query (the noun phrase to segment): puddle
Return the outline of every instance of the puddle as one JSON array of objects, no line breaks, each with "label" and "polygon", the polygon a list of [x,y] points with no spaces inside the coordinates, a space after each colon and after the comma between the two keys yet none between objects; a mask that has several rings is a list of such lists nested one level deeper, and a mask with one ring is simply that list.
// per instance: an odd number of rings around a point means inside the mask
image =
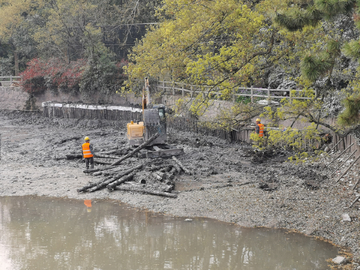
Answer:
[{"label": "puddle", "polygon": [[11,270],[24,269],[34,270],[43,269],[182,269],[240,269],[244,270],[285,269],[307,270],[312,269],[327,269],[326,259],[336,257],[337,249],[330,244],[300,235],[279,230],[242,228],[238,226],[212,220],[199,218],[187,221],[183,218],[164,216],[138,210],[116,203],[103,201],[52,199],[41,197],[2,197],[0,201],[0,253],[1,269]]}]

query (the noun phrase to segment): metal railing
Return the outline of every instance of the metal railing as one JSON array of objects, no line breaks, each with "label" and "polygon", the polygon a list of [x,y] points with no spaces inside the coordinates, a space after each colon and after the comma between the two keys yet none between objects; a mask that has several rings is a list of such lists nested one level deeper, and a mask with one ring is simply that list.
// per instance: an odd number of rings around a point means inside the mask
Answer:
[{"label": "metal railing", "polygon": [[20,86],[22,79],[20,76],[0,76],[0,86],[10,87],[12,86],[16,87]]},{"label": "metal railing", "polygon": [[[255,102],[261,99],[265,99],[269,101],[273,99],[278,99],[280,100],[284,98],[291,100],[310,100],[313,98],[309,97],[303,96],[304,92],[303,90],[283,89],[259,88],[252,87],[248,88],[244,87],[235,88],[231,94],[232,101],[234,102],[240,98],[249,98],[248,102]],[[188,96],[193,97],[201,93],[203,96],[207,95],[212,98],[217,99],[221,99],[222,94],[218,87],[204,86],[194,85],[183,83],[167,81],[158,81],[157,88],[169,93],[173,95],[177,95]],[[316,92],[314,90],[313,94],[316,96]]]}]

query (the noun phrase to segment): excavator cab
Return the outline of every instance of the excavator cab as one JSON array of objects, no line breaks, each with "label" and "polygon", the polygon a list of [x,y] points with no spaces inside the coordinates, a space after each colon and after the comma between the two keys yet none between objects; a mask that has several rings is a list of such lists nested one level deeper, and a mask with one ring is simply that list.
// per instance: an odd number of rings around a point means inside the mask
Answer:
[{"label": "excavator cab", "polygon": [[149,88],[149,83],[147,78],[145,78],[145,86],[143,92],[142,102],[143,114],[143,121],[135,123],[132,121],[127,124],[127,135],[130,145],[139,145],[145,141],[149,140],[151,137],[157,133],[159,133],[159,137],[154,140],[150,145],[162,144],[166,144],[166,121],[165,106],[162,104],[151,105],[150,95]]}]

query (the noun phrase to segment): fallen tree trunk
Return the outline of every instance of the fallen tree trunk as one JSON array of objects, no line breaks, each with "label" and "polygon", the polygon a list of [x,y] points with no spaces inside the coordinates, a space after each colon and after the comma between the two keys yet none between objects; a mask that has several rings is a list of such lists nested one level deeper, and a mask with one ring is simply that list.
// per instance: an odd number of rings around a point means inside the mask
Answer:
[{"label": "fallen tree trunk", "polygon": [[[130,173],[131,175],[131,179],[138,169],[142,168],[143,165],[142,164],[135,167],[120,173],[115,176],[111,177],[109,180],[100,182],[97,186],[90,189],[89,192],[94,192],[94,191],[102,189],[106,187],[110,184],[114,182],[117,182],[121,180],[124,178],[128,179],[130,178],[127,178]],[[119,178],[120,180],[118,180]]]},{"label": "fallen tree trunk", "polygon": [[65,157],[66,155],[66,159],[70,160],[75,159],[81,159],[82,157],[82,155],[80,154],[66,154]]},{"label": "fallen tree trunk", "polygon": [[119,159],[119,156],[111,155],[99,154],[95,153],[94,156],[94,157],[103,158],[118,159]]},{"label": "fallen tree trunk", "polygon": [[[85,192],[86,190],[91,188],[99,184],[99,182],[95,182],[97,183],[91,183],[79,189],[77,189],[77,192]],[[100,182],[106,181],[111,178],[113,177],[109,177],[105,179]]]},{"label": "fallen tree trunk", "polygon": [[126,175],[122,177],[118,180],[114,181],[106,186],[109,191],[113,191],[115,187],[133,178],[133,176],[137,173],[135,172],[130,173],[132,174]]},{"label": "fallen tree trunk", "polygon": [[159,135],[159,133],[156,133],[155,135],[151,137],[148,141],[145,142],[129,153],[120,159],[111,164],[113,166],[120,164],[122,161],[130,157],[138,152],[142,149],[144,148],[157,138]]},{"label": "fallen tree trunk", "polygon": [[177,198],[177,194],[174,194],[165,192],[149,190],[136,188],[122,187],[114,187],[114,190],[125,191],[135,192],[152,195],[160,196],[164,197]]},{"label": "fallen tree trunk", "polygon": [[172,156],[172,158],[185,173],[191,175],[191,173],[178,159],[174,156]]},{"label": "fallen tree trunk", "polygon": [[132,172],[141,168],[142,168],[143,164],[142,164],[140,165],[139,165],[127,170],[120,173],[115,176],[112,176],[108,177],[101,181],[94,183],[88,185],[82,188],[77,190],[79,192],[84,192],[89,189],[91,189],[92,190],[88,192],[92,192],[100,189],[105,187],[112,182]]}]

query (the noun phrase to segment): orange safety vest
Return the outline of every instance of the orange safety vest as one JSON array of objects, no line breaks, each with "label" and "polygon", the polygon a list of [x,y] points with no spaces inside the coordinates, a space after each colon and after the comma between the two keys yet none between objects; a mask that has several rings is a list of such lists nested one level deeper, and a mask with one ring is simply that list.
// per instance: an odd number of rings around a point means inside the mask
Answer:
[{"label": "orange safety vest", "polygon": [[89,158],[93,157],[93,153],[92,155],[90,148],[90,143],[84,143],[82,146],[83,154],[84,158]]},{"label": "orange safety vest", "polygon": [[264,125],[260,123],[259,125],[258,123],[259,131],[259,135],[258,133],[259,137],[263,137],[264,133]]}]

